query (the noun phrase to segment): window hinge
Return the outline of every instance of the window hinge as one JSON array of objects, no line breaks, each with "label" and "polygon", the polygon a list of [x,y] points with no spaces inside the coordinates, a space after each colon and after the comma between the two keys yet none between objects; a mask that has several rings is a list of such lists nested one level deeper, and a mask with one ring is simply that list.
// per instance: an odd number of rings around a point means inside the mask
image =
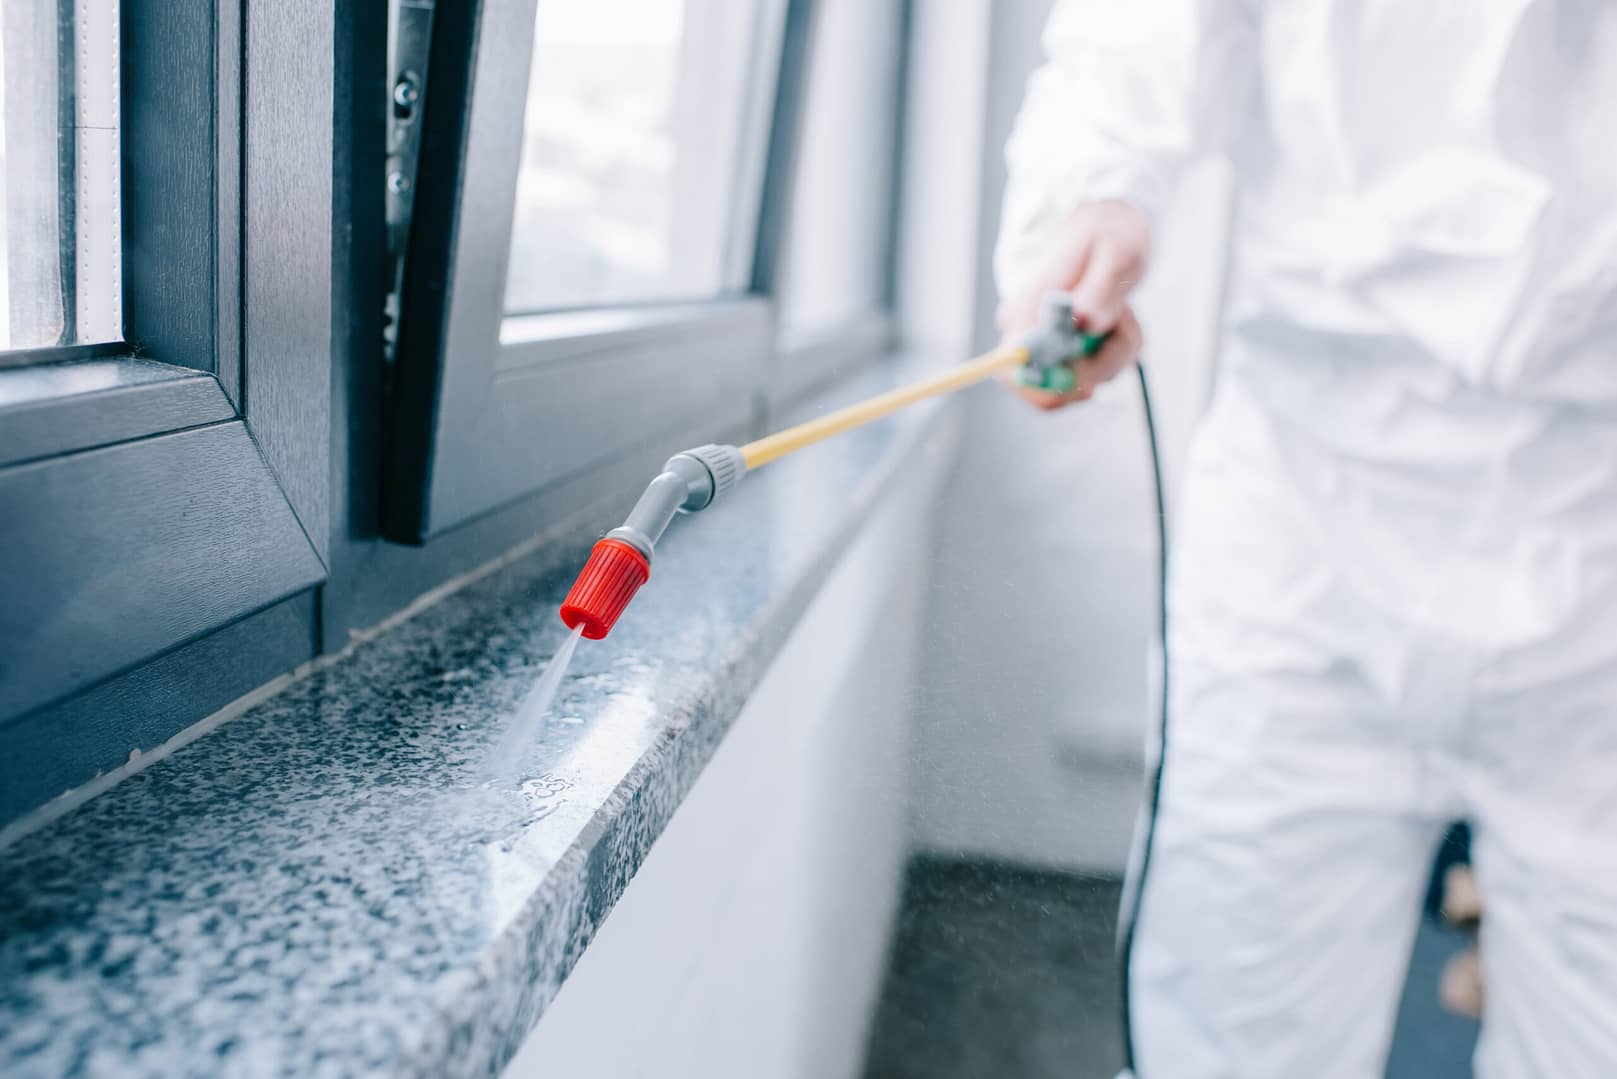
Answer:
[{"label": "window hinge", "polygon": [[388,117],[385,207],[389,276],[389,286],[384,309],[384,356],[391,365],[397,350],[401,295],[414,200],[421,131],[422,104],[426,88],[434,0],[390,0],[389,11]]}]

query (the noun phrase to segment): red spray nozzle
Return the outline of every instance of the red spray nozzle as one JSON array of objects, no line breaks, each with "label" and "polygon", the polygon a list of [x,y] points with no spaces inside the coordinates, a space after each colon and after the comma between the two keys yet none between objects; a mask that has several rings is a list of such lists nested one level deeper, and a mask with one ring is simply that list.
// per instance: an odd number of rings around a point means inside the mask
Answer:
[{"label": "red spray nozzle", "polygon": [[596,641],[606,637],[639,588],[649,579],[650,561],[634,546],[622,540],[607,538],[598,541],[560,609],[561,620],[570,628],[583,627],[583,636]]}]

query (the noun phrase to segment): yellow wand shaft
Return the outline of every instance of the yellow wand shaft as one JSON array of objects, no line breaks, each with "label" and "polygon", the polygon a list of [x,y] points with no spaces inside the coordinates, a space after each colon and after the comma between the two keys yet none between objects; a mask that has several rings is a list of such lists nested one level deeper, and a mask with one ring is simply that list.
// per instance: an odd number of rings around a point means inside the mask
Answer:
[{"label": "yellow wand shaft", "polygon": [[1027,348],[1013,347],[992,352],[958,366],[786,429],[742,446],[741,451],[749,471],[817,442],[883,417],[919,401],[970,386],[1001,370],[1021,365],[1028,360]]}]

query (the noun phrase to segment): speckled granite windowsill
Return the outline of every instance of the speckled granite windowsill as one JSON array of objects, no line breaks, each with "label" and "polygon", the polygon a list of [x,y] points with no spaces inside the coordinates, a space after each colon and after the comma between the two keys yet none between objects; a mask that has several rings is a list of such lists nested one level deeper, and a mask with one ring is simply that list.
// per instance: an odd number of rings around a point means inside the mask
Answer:
[{"label": "speckled granite windowsill", "polygon": [[[948,452],[946,407],[924,406],[786,461],[746,481],[728,503],[671,529],[649,584],[609,641],[581,648],[521,782],[487,783],[484,763],[508,715],[566,634],[554,612],[584,552],[580,543],[557,543],[475,582],[0,852],[0,1075],[492,1075],[500,1069],[544,1009],[697,776],[858,525],[913,454]],[[889,368],[837,388],[844,399],[876,391],[896,377]]]}]

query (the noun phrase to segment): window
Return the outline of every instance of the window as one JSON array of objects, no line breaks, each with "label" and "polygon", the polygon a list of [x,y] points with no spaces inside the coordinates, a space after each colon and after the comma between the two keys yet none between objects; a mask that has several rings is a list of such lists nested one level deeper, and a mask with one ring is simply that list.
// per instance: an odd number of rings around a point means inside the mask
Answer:
[{"label": "window", "polygon": [[788,401],[835,376],[848,373],[886,352],[891,340],[889,272],[896,211],[900,132],[898,109],[905,74],[905,4],[900,0],[821,0],[813,6],[805,60],[801,129],[782,199],[782,249],[773,292],[778,297],[782,355],[772,368],[766,392],[771,403]]},{"label": "window", "polygon": [[0,547],[6,563],[0,578],[0,727],[19,766],[0,775],[0,823],[125,761],[132,748],[149,748],[313,651],[313,587],[326,578],[331,383],[333,48],[310,50],[308,41],[334,38],[331,5],[307,0],[252,6],[208,0],[5,0],[0,6],[0,150],[4,154],[0,257]]},{"label": "window", "polygon": [[117,340],[122,331],[119,106],[118,0],[100,0],[70,7],[36,0],[17,0],[0,9],[0,251],[0,356],[11,364],[32,359],[18,350]]},{"label": "window", "polygon": [[423,132],[424,148],[401,310],[393,487],[389,497],[390,536],[416,544],[630,454],[664,452],[699,426],[711,437],[750,422],[772,350],[773,305],[754,285],[761,204],[782,80],[786,0],[513,0],[474,11],[443,7],[436,10]]},{"label": "window", "polygon": [[888,342],[887,287],[903,44],[903,0],[505,0],[436,7],[422,129],[423,149],[401,299],[388,510],[388,536],[416,545],[633,460],[647,468],[684,442],[741,437],[766,407],[882,353]]},{"label": "window", "polygon": [[730,239],[741,222],[738,189],[745,166],[746,88],[760,43],[757,17],[725,18],[740,7],[729,0],[538,0],[505,304],[508,313],[658,301],[703,300],[735,291],[739,282]]},{"label": "window", "polygon": [[822,0],[817,6],[809,53],[800,146],[788,220],[780,294],[782,328],[788,338],[848,325],[885,307],[898,130],[897,111],[887,106],[897,95],[901,63],[901,5],[895,0]]}]

